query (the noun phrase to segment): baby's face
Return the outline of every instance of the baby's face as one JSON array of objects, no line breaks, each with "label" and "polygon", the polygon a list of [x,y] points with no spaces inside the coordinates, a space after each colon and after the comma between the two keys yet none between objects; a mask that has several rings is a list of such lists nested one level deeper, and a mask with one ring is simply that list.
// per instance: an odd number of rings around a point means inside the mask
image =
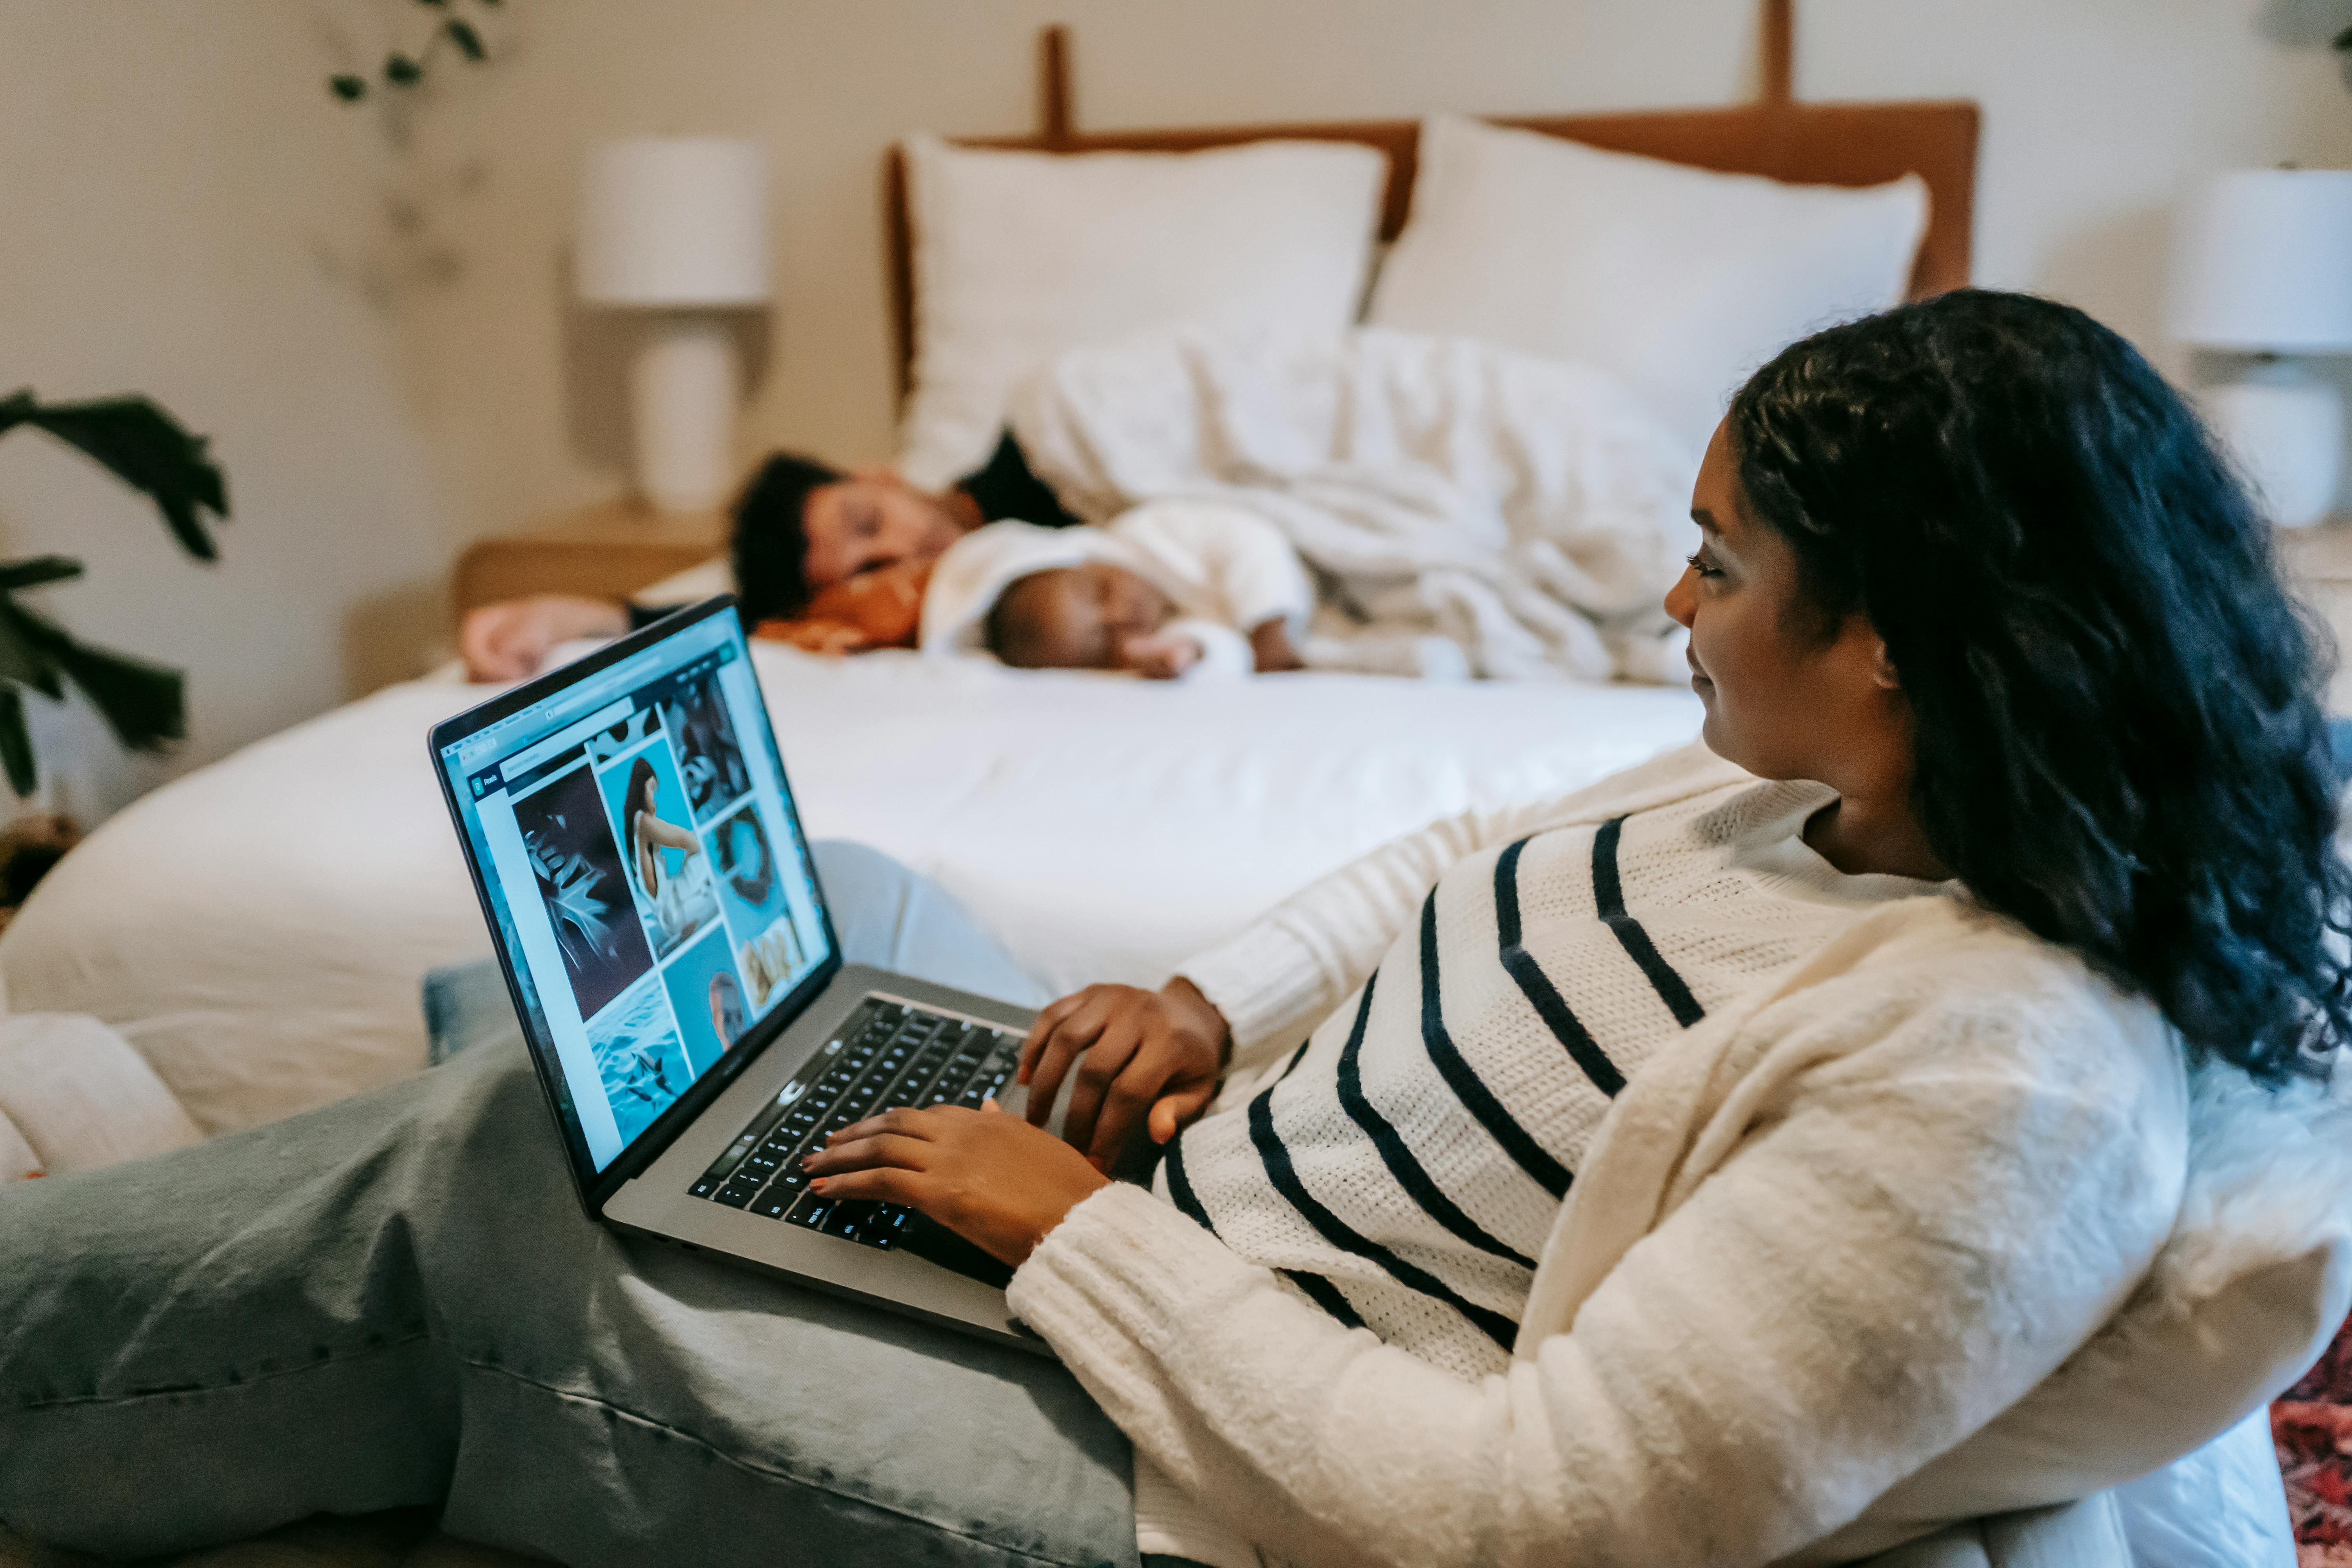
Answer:
[{"label": "baby's face", "polygon": [[992,620],[999,633],[996,650],[1005,662],[1019,668],[1112,669],[1125,668],[1124,645],[1156,631],[1173,616],[1173,605],[1156,587],[1137,574],[1109,563],[1089,562],[1077,566],[1037,573],[1018,580],[1006,590]]}]

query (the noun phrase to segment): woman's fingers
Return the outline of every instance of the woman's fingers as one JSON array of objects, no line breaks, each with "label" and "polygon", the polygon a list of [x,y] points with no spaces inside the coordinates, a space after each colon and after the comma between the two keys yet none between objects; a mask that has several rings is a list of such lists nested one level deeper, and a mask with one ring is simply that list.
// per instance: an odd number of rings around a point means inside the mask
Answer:
[{"label": "woman's fingers", "polygon": [[1213,1083],[1161,1095],[1150,1107],[1148,1121],[1148,1132],[1156,1144],[1167,1144],[1183,1126],[1205,1109],[1213,1094]]},{"label": "woman's fingers", "polygon": [[1095,1044],[1112,1016],[1112,1002],[1096,988],[1084,994],[1081,1005],[1059,1023],[1045,1044],[1031,1076],[1025,1115],[1031,1125],[1043,1126],[1049,1118],[1062,1081],[1076,1059]]},{"label": "woman's fingers", "polygon": [[1075,1082],[1065,1115],[1062,1137],[1074,1147],[1099,1155],[1096,1135],[1097,1118],[1119,1079],[1138,1061],[1144,1040],[1143,1026],[1129,1009],[1112,1016],[1076,1068]]},{"label": "woman's fingers", "polygon": [[[1138,1030],[1138,1045],[1108,1084],[1082,1146],[1103,1169],[1108,1169],[1143,1123],[1152,1104],[1181,1070],[1181,1053],[1164,1028],[1145,1025]],[[1068,1134],[1075,1144],[1080,1142],[1078,1131]]]},{"label": "woman's fingers", "polygon": [[803,1167],[813,1173],[825,1173],[888,1166],[919,1172],[929,1169],[937,1145],[928,1140],[898,1132],[882,1131],[862,1136],[845,1137],[804,1157]]},{"label": "woman's fingers", "polygon": [[933,1139],[939,1136],[939,1123],[947,1108],[922,1110],[901,1108],[886,1111],[844,1127],[828,1135],[826,1143],[832,1146],[887,1133],[894,1133],[919,1139]]},{"label": "woman's fingers", "polygon": [[929,1176],[889,1165],[824,1175],[811,1182],[812,1191],[830,1200],[844,1201],[861,1199],[894,1203],[927,1213],[926,1199],[929,1194]]},{"label": "woman's fingers", "polygon": [[1016,1075],[1016,1082],[1027,1083],[1038,1057],[1060,1023],[1084,1003],[1090,992],[1081,991],[1057,999],[1041,1010],[1024,1041]]}]

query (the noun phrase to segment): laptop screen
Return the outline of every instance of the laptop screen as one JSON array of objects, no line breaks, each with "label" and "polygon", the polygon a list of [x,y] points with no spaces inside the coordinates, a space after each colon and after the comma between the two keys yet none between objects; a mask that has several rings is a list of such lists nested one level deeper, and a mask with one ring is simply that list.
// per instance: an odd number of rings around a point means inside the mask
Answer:
[{"label": "laptop screen", "polygon": [[573,1151],[600,1173],[682,1093],[832,956],[828,923],[737,616],[716,606],[671,617],[669,634],[533,701],[439,744],[438,753],[537,1047],[555,1058],[549,1074]]}]

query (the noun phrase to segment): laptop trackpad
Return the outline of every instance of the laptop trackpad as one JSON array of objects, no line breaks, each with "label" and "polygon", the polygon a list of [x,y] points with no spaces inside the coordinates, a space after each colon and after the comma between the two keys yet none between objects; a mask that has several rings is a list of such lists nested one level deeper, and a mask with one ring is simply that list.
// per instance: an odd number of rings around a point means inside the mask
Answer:
[{"label": "laptop trackpad", "polygon": [[898,1229],[895,1246],[948,1269],[1001,1289],[1009,1285],[1014,1270],[973,1244],[919,1213],[909,1212]]}]

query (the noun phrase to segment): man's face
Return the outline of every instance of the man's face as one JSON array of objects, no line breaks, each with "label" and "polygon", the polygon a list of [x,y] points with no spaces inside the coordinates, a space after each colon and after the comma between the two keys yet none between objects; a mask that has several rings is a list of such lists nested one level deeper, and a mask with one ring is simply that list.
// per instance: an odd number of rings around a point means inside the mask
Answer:
[{"label": "man's face", "polygon": [[861,472],[809,492],[804,507],[803,530],[806,544],[803,568],[805,582],[813,591],[908,559],[934,556],[947,549],[964,531],[961,522],[943,500],[915,489],[893,474]]}]

